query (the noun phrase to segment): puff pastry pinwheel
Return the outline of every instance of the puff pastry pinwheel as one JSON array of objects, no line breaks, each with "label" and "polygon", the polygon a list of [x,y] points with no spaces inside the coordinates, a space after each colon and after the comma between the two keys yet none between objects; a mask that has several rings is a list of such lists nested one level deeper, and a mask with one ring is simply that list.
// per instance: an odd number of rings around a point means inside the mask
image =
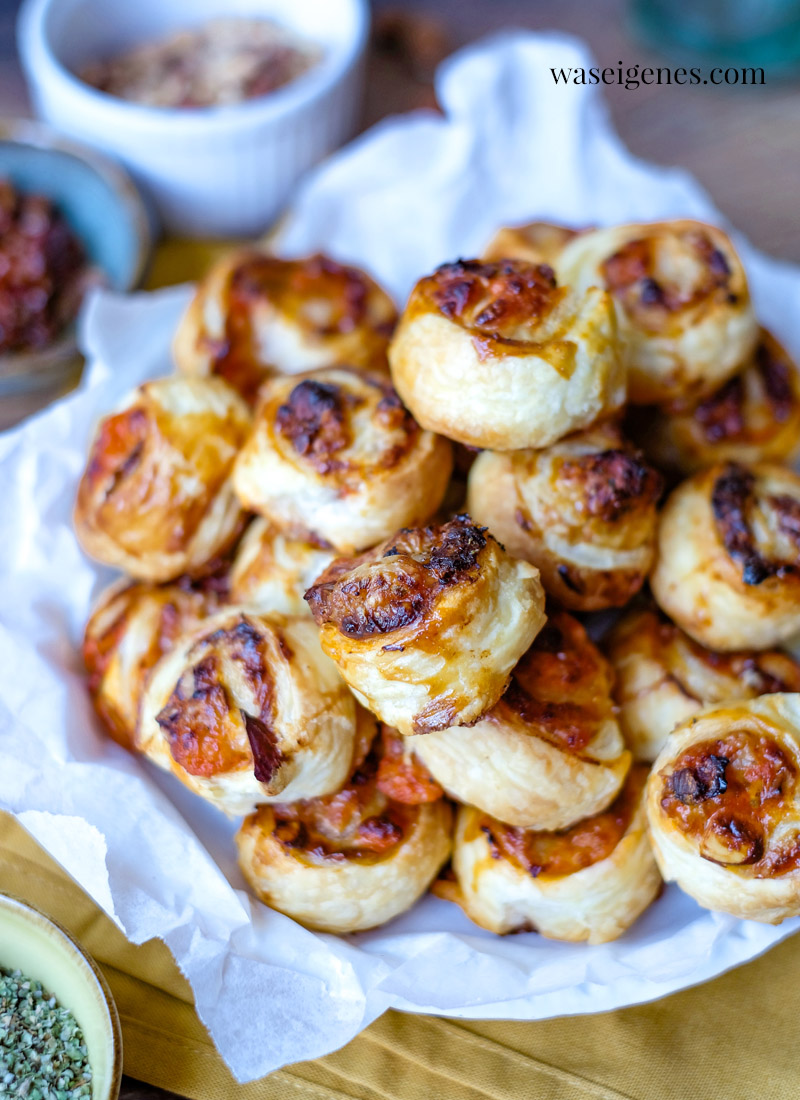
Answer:
[{"label": "puff pastry pinwheel", "polygon": [[334,558],[334,552],[304,540],[293,538],[260,516],[250,524],[237,548],[230,570],[230,601],[265,612],[276,611],[289,615],[307,615],[309,610],[303,594]]},{"label": "puff pastry pinwheel", "polygon": [[374,545],[402,525],[422,523],[437,511],[446,490],[452,468],[452,448],[450,442],[419,427],[384,376],[344,367],[325,369],[299,380],[292,378],[273,379],[264,386],[252,433],[236,461],[233,484],[242,503],[291,533],[324,541],[344,554]]},{"label": "puff pastry pinwheel", "polygon": [[717,650],[764,649],[784,642],[800,629],[800,476],[784,467],[762,464],[747,466],[730,463],[697,474],[680,485],[668,499],[659,521],[657,559],[650,580],[653,595],[666,614],[699,643]]},{"label": "puff pastry pinwheel", "polygon": [[121,579],[102,593],[86,626],[83,644],[83,656],[88,676],[88,688],[97,712],[110,735],[126,748],[133,748],[142,692],[149,673],[164,653],[168,652],[180,635],[195,626],[218,605],[217,595],[213,587],[208,589],[186,583],[177,583],[158,586]]},{"label": "puff pastry pinwheel", "polygon": [[732,460],[745,463],[763,461],[790,462],[800,447],[800,371],[783,347],[766,331],[762,330],[759,344],[743,369],[699,404],[685,408],[659,410],[643,424],[642,445],[657,464],[687,474],[715,462]]},{"label": "puff pastry pinwheel", "polygon": [[232,488],[232,464],[251,427],[250,415],[242,399],[220,379],[169,377],[145,383],[132,393],[118,411],[101,420],[79,486],[74,515],[75,532],[85,551],[101,562],[120,568],[138,580],[160,582],[201,571],[208,562],[228,549],[241,529],[242,510]]},{"label": "puff pastry pinwheel", "polygon": [[458,887],[454,897],[474,922],[494,933],[534,930],[549,938],[598,944],[618,938],[654,900],[662,884],[647,836],[644,804],[645,766],[635,765],[615,802],[607,809],[561,832],[524,830],[501,823],[474,807],[464,806],[458,812],[454,842],[453,865]]},{"label": "puff pastry pinwheel", "polygon": [[438,783],[456,800],[470,803],[499,820],[523,828],[560,829],[605,808],[617,796],[631,762],[615,718],[611,695],[614,673],[587,635],[582,625],[566,612],[555,612],[515,668],[510,684],[502,698],[478,724],[409,738],[413,751]]},{"label": "puff pastry pinwheel", "polygon": [[511,553],[537,565],[546,591],[567,607],[581,612],[623,605],[641,588],[653,561],[657,519],[656,508],[663,480],[623,438],[616,424],[606,423],[575,434],[541,451],[524,450],[505,454],[487,451],[480,454],[470,470],[466,508],[477,521],[486,525]]},{"label": "puff pastry pinwheel", "polygon": [[800,694],[768,694],[757,699],[708,708],[684,722],[670,735],[652,770],[648,783],[647,810],[652,842],[661,873],[667,881],[674,881],[704,907],[729,913],[737,917],[776,924],[800,913],[800,794],[797,787],[800,770]]},{"label": "puff pastry pinwheel", "polygon": [[578,231],[560,225],[543,222],[533,222],[515,227],[501,228],[492,239],[483,254],[482,258],[483,262],[492,262],[507,259],[518,259],[534,264],[553,264],[557,257],[566,245],[577,236]]},{"label": "puff pastry pinwheel", "polygon": [[661,750],[670,731],[705,705],[733,700],[748,700],[767,693],[800,691],[800,662],[782,650],[750,651],[719,653],[701,646],[653,608],[645,607],[630,611],[613,629],[607,640],[607,651],[616,672],[615,699],[619,707],[619,721],[627,743],[638,760],[652,762]]},{"label": "puff pastry pinwheel", "polygon": [[460,261],[443,265],[415,285],[388,352],[395,388],[421,425],[464,444],[501,451],[543,447],[619,408],[625,400],[625,371],[618,354],[614,314],[608,294],[595,286],[579,294],[566,286],[557,286],[551,267],[514,260],[494,262]]},{"label": "puff pastry pinwheel", "polygon": [[288,261],[253,249],[242,249],[222,259],[204,278],[176,333],[172,351],[179,370],[192,375],[220,375],[249,401],[254,401],[259,387],[268,375],[303,372],[341,362],[385,370],[387,345],[396,320],[396,311],[389,297],[371,278],[357,268],[346,266],[322,255]]},{"label": "puff pastry pinwheel", "polygon": [[617,309],[619,336],[628,370],[628,398],[634,404],[660,404],[709,394],[736,371],[756,345],[758,331],[743,267],[728,237],[718,228],[695,221],[679,220],[646,224],[626,225],[583,233],[563,249],[555,264],[559,281],[572,286],[579,292],[594,285],[610,290]]},{"label": "puff pastry pinwheel", "polygon": [[386,792],[380,741],[374,747],[344,788],[325,798],[259,807],[243,824],[237,835],[240,868],[255,894],[268,905],[311,928],[334,933],[353,933],[381,925],[411,907],[428,887],[451,852],[452,815],[448,804],[429,788],[418,789],[414,778],[404,783],[396,761],[390,772],[397,790],[406,795],[405,802]]},{"label": "puff pastry pinwheel", "polygon": [[305,595],[320,630],[322,644],[360,701],[387,723],[404,734],[423,733],[476,721],[500,699],[511,671],[545,622],[544,597],[536,568],[511,558],[492,536],[463,514],[443,525],[402,531],[359,557],[336,560]]},{"label": "puff pastry pinwheel", "polygon": [[182,636],[151,672],[142,701],[136,747],[157,765],[177,776],[187,787],[231,815],[249,812],[258,804],[280,798],[290,800],[328,794],[338,789],[349,774],[356,735],[355,703],[331,662],[321,651],[315,626],[308,618],[290,618],[278,614],[260,615],[231,607],[203,621],[199,628]]}]

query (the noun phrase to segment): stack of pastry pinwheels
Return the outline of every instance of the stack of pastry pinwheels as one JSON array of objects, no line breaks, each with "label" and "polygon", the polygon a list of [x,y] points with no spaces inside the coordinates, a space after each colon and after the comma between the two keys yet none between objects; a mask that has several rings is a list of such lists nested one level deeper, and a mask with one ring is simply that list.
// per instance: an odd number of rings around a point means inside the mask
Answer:
[{"label": "stack of pastry pinwheels", "polygon": [[[742,265],[725,233],[699,222],[677,221],[580,231],[539,223],[499,232],[481,259],[447,263],[417,283],[399,320],[391,300],[367,274],[323,256],[288,261],[256,249],[239,250],[216,266],[202,283],[174,339],[176,374],[143,384],[98,425],[76,499],[75,530],[87,553],[127,574],[101,597],[86,627],[84,654],[91,696],[107,732],[228,814],[245,816],[236,838],[243,874],[261,900],[312,928],[343,933],[368,929],[397,916],[430,887],[491,932],[534,930],[555,938],[603,943],[623,933],[659,893],[662,874],[710,908],[774,923],[800,910],[800,663],[782,649],[800,629],[800,478],[788,465],[800,442],[800,375],[783,347],[756,322]],[[595,612],[625,608],[599,642]]]}]

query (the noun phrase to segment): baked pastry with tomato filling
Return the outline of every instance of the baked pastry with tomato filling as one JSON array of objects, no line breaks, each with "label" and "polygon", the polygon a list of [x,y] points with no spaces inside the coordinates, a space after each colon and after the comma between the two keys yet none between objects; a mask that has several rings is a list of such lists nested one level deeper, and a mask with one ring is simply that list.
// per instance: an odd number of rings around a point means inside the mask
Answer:
[{"label": "baked pastry with tomato filling", "polygon": [[158,586],[121,579],[102,593],[86,626],[82,651],[88,677],[88,687],[95,708],[107,731],[122,747],[133,748],[141,698],[148,675],[163,654],[170,650],[179,636],[195,626],[219,606],[219,593],[216,586],[183,582]]},{"label": "baked pastry with tomato filling", "polygon": [[786,641],[800,630],[800,475],[784,467],[767,464],[744,465],[729,463],[698,473],[680,485],[669,497],[659,520],[656,562],[650,580],[654,597],[666,614],[699,643],[716,650],[766,649]]},{"label": "baked pastry with tomato filling", "polygon": [[800,449],[800,371],[781,344],[762,328],[759,343],[740,371],[699,404],[657,411],[643,426],[642,445],[658,465],[687,474],[719,461],[757,462],[761,461],[790,462]]},{"label": "baked pastry with tomato filling", "polygon": [[334,558],[334,552],[306,540],[293,538],[260,516],[250,524],[237,548],[230,572],[230,601],[264,612],[277,611],[289,615],[308,615],[309,610],[303,594]]},{"label": "baked pastry with tomato filling", "polygon": [[336,560],[307,592],[306,598],[320,630],[322,645],[360,701],[388,724],[408,735],[474,723],[499,700],[514,666],[545,623],[544,597],[536,568],[510,557],[493,537],[463,514],[442,525],[404,530],[361,556]]},{"label": "baked pastry with tomato filling", "polygon": [[203,279],[176,333],[172,350],[179,370],[189,375],[219,375],[252,403],[263,380],[275,374],[295,374],[344,362],[360,367],[386,369],[386,348],[396,321],[396,312],[390,297],[364,272],[321,255],[290,261],[252,249],[239,249],[219,261]]},{"label": "baked pastry with tomato filling", "polygon": [[533,264],[545,264],[552,265],[565,246],[578,235],[578,231],[560,225],[544,222],[532,222],[521,226],[500,228],[488,245],[482,257],[484,263],[513,259],[521,260]]},{"label": "baked pastry with tomato filling", "polygon": [[531,562],[540,570],[545,590],[568,609],[588,611],[623,605],[641,588],[653,562],[657,520],[656,506],[662,489],[662,478],[623,438],[617,424],[606,423],[575,434],[543,450],[500,453],[485,451],[477,457],[470,471],[466,509],[479,522],[487,526],[511,554]]},{"label": "baked pastry with tomato filling", "polygon": [[645,766],[634,765],[619,795],[609,808],[558,833],[526,830],[501,823],[471,805],[458,809],[452,863],[458,886],[454,896],[471,920],[497,934],[534,930],[548,938],[597,944],[614,940],[626,931],[658,895],[661,881],[648,840],[644,808]]},{"label": "baked pastry with tomato filling", "polygon": [[473,260],[445,264],[416,284],[392,341],[389,356],[394,384],[402,399],[422,426],[468,445],[500,451],[547,447],[569,432],[583,428],[621,407],[625,399],[625,371],[618,354],[614,314],[608,293],[594,286],[578,294],[566,285],[557,285],[551,267],[509,259],[490,263]]},{"label": "baked pastry with tomato filling", "polygon": [[558,279],[580,293],[590,287],[604,287],[611,293],[616,309],[621,347],[628,370],[628,397],[633,404],[665,404],[676,400],[701,399],[733,375],[757,344],[758,331],[744,270],[729,238],[719,228],[689,219],[626,225],[583,233],[565,247],[555,264]]},{"label": "baked pastry with tomato filling", "polygon": [[648,782],[647,809],[653,847],[662,874],[667,881],[674,881],[703,906],[739,917],[775,924],[800,913],[800,798],[797,791],[800,768],[800,695],[778,693],[748,701],[707,708],[675,729],[655,762]]},{"label": "baked pastry with tomato filling", "polygon": [[568,613],[559,610],[552,615],[513,671],[511,683],[498,703],[477,724],[409,738],[413,751],[448,794],[506,823],[524,828],[560,829],[605,808],[617,796],[631,762],[616,721],[611,696],[614,672],[588,637],[582,625]]},{"label": "baked pastry with tomato filling", "polygon": [[615,626],[608,639],[607,651],[616,672],[615,699],[619,707],[619,723],[636,760],[652,762],[661,750],[671,730],[706,705],[730,701],[752,699],[764,694],[800,691],[800,662],[782,650],[745,651],[722,653],[710,650],[700,645],[653,608],[645,607],[630,612]]},{"label": "baked pastry with tomato filling", "polygon": [[436,512],[444,496],[452,469],[452,447],[448,441],[420,428],[385,377],[343,366],[317,372],[301,380],[281,378],[266,383],[252,434],[236,460],[234,486],[242,503],[291,533],[326,542],[344,554],[375,544],[401,526],[422,523]]},{"label": "baked pastry with tomato filling", "polygon": [[264,903],[315,930],[344,934],[361,931],[383,924],[411,907],[426,890],[451,852],[452,813],[441,792],[412,760],[406,765],[388,745],[399,740],[388,735],[377,741],[342,789],[324,798],[260,807],[245,820],[237,835],[240,868],[253,891]]},{"label": "baked pastry with tomato filling", "polygon": [[232,489],[233,462],[251,427],[250,413],[241,398],[220,379],[192,379],[173,376],[145,383],[130,395],[118,411],[103,418],[91,445],[88,462],[80,482],[74,514],[75,531],[84,550],[99,561],[119,568],[139,580],[160,582],[203,571],[209,561],[225,552],[235,540],[242,526],[242,509]]},{"label": "baked pastry with tomato filling", "polygon": [[259,615],[232,607],[205,620],[200,627],[182,636],[151,672],[143,698],[135,747],[160,767],[175,774],[186,786],[230,815],[246,813],[262,802],[316,797],[337,790],[349,775],[356,734],[355,703],[332,662],[323,654],[313,622],[277,614]]}]

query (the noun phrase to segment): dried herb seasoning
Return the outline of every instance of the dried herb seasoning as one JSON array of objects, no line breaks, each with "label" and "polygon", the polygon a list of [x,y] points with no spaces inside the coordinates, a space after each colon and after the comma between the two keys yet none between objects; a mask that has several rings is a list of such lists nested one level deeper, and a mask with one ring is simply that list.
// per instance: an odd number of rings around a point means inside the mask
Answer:
[{"label": "dried herb seasoning", "polygon": [[27,1100],[86,1100],[91,1097],[91,1071],[87,1049],[81,1029],[72,1013],[58,1004],[55,997],[44,990],[40,982],[28,978],[18,970],[12,971],[0,967],[0,1097],[23,1097]]}]

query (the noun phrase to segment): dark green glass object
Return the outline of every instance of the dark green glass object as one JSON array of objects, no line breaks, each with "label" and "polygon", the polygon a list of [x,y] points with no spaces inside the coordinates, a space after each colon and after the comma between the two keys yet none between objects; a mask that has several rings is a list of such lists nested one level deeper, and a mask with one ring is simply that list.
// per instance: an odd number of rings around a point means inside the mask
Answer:
[{"label": "dark green glass object", "polygon": [[698,61],[707,65],[762,66],[767,76],[784,74],[800,68],[800,0],[631,0],[631,10],[636,28],[650,45],[685,62]]}]

